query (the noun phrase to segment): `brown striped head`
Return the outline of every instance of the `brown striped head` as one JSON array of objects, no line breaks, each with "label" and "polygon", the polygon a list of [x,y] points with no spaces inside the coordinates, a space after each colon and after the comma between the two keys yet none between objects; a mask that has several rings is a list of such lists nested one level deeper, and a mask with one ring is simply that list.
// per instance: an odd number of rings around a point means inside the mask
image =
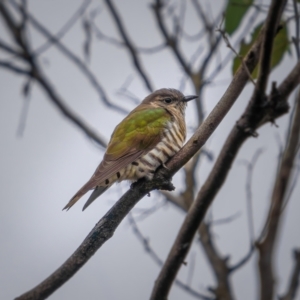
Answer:
[{"label": "brown striped head", "polygon": [[168,89],[165,88],[157,90],[149,95],[143,100],[142,104],[148,104],[152,105],[156,107],[163,107],[173,115],[178,115],[178,113],[182,115],[184,115],[185,110],[187,105],[187,102],[191,100],[195,99],[199,96],[191,95],[193,96],[185,96],[179,91],[175,89]]}]

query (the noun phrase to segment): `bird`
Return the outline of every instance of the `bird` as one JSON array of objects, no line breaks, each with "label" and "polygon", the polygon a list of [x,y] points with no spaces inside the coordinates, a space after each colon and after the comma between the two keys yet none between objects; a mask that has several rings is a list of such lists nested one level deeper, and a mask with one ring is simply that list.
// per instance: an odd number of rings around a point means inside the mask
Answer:
[{"label": "bird", "polygon": [[165,163],[179,151],[182,147],[186,137],[186,133],[185,112],[188,101],[198,98],[196,95],[184,96],[179,90],[163,88],[155,91],[150,94],[117,125],[113,132],[105,153],[103,159],[88,182],[75,194],[62,210],[68,210],[85,194],[92,189],[93,191],[82,209],[84,210],[97,198],[116,182],[127,180],[134,182],[141,178],[152,179],[156,170],[160,166],[165,167]]}]

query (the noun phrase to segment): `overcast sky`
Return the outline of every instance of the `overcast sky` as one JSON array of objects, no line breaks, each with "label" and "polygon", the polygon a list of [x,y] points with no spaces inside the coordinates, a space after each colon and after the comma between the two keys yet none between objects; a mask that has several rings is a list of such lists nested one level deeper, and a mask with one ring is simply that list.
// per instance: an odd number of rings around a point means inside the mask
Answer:
[{"label": "overcast sky", "polygon": [[[32,288],[50,274],[70,256],[97,222],[129,187],[129,183],[121,183],[113,187],[82,213],[82,208],[87,196],[67,212],[61,210],[74,194],[90,177],[101,160],[104,152],[63,116],[35,83],[30,96],[27,100],[20,94],[26,79],[0,68],[0,134],[1,138],[0,175],[0,231],[1,235],[0,260],[0,299],[11,299]],[[212,205],[211,214],[215,220],[238,214],[237,218],[230,223],[214,227],[214,237],[221,253],[230,256],[233,263],[242,258],[249,250],[249,234],[245,193],[246,169],[242,161],[251,159],[258,149],[263,149],[253,173],[253,209],[256,236],[260,233],[265,217],[277,163],[280,141],[284,142],[288,120],[288,115],[278,119],[278,128],[268,124],[259,130],[259,137],[248,140],[241,150],[226,182]],[[78,273],[49,298],[54,300],[69,299],[148,299],[160,268],[145,251],[125,219],[112,237]],[[108,141],[112,131],[125,115],[106,107],[83,75],[55,47],[51,47],[40,59],[44,72],[66,103]],[[133,102],[117,94],[118,90],[130,75],[133,79],[129,89],[141,100],[149,93],[132,67],[128,55],[124,50],[100,41],[93,39],[89,66],[114,102],[130,111],[136,106]],[[185,216],[179,209],[170,204],[165,204],[162,198],[153,192],[150,197],[144,198],[134,209],[134,216],[139,216],[142,209],[161,206],[159,210],[138,222],[138,226],[160,258],[165,259]],[[286,280],[292,266],[292,249],[299,247],[300,205],[299,199],[300,189],[298,184],[284,213],[276,260],[276,268],[280,290],[285,290]],[[148,1],[115,1],[131,36],[139,46],[148,47],[159,44],[162,40],[156,29]],[[31,0],[28,9],[54,33],[62,27],[82,2],[77,0]],[[167,49],[157,55],[143,55],[143,62],[154,83],[155,89],[166,87],[178,88],[182,77],[181,69]],[[196,241],[187,258],[188,265],[180,270],[179,278],[184,282],[189,282],[196,291],[205,292],[207,287],[214,284],[212,273],[204,257],[200,246]],[[242,95],[208,142],[207,147],[216,157],[227,135],[246,105],[253,88],[249,83]],[[248,264],[233,276],[233,286],[237,298],[247,300],[256,298],[257,282],[256,259],[255,255]],[[216,84],[206,88],[204,98],[206,115],[213,108],[225,90],[231,78],[230,65],[216,78]],[[83,59],[82,47],[84,39],[81,20],[79,20],[63,39],[63,43]],[[108,35],[118,37],[106,7],[102,1],[94,1],[89,8],[99,7],[101,11],[97,19],[97,25]],[[295,62],[295,56],[286,56],[281,66],[274,71],[272,80],[281,81],[283,75],[287,74]],[[186,29],[193,34],[197,33],[200,25],[192,8],[187,5]],[[195,106],[190,103],[187,110],[186,118],[190,137],[196,125]],[[202,185],[213,163],[203,157],[197,179]],[[195,299],[174,285],[170,295],[171,300]],[[30,39],[34,48],[42,44],[44,39],[31,30]],[[176,192],[180,192],[182,175],[180,171],[174,178]],[[4,27],[0,22],[0,37],[10,42]],[[25,127],[19,125],[25,110],[24,105],[28,108]],[[189,56],[195,49],[195,45],[183,48]],[[189,281],[190,264],[196,264],[193,276]],[[223,2],[218,0],[212,11],[219,9]],[[191,87],[187,85],[184,94],[193,94]],[[0,51],[0,59],[7,58]]]}]

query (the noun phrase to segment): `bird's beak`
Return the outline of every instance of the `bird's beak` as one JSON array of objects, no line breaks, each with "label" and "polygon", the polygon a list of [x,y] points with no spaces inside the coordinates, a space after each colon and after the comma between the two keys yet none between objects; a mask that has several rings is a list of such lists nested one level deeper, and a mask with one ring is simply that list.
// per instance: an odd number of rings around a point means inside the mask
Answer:
[{"label": "bird's beak", "polygon": [[196,95],[191,95],[189,96],[183,96],[185,97],[181,100],[184,102],[187,102],[197,98],[199,97]]}]

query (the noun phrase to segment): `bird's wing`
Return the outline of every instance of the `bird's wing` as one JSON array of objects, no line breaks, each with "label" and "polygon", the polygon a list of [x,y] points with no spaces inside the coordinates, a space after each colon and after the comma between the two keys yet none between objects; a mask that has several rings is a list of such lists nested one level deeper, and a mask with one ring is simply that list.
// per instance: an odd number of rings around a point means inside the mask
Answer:
[{"label": "bird's wing", "polygon": [[128,165],[147,153],[157,145],[161,138],[161,133],[171,119],[170,115],[164,108],[151,108],[140,105],[137,109],[133,110],[115,129],[112,135],[106,152],[102,161],[91,178],[75,195],[65,207],[64,209],[68,209],[78,201],[80,197],[90,190],[101,184],[105,184],[105,180],[107,180]]}]

